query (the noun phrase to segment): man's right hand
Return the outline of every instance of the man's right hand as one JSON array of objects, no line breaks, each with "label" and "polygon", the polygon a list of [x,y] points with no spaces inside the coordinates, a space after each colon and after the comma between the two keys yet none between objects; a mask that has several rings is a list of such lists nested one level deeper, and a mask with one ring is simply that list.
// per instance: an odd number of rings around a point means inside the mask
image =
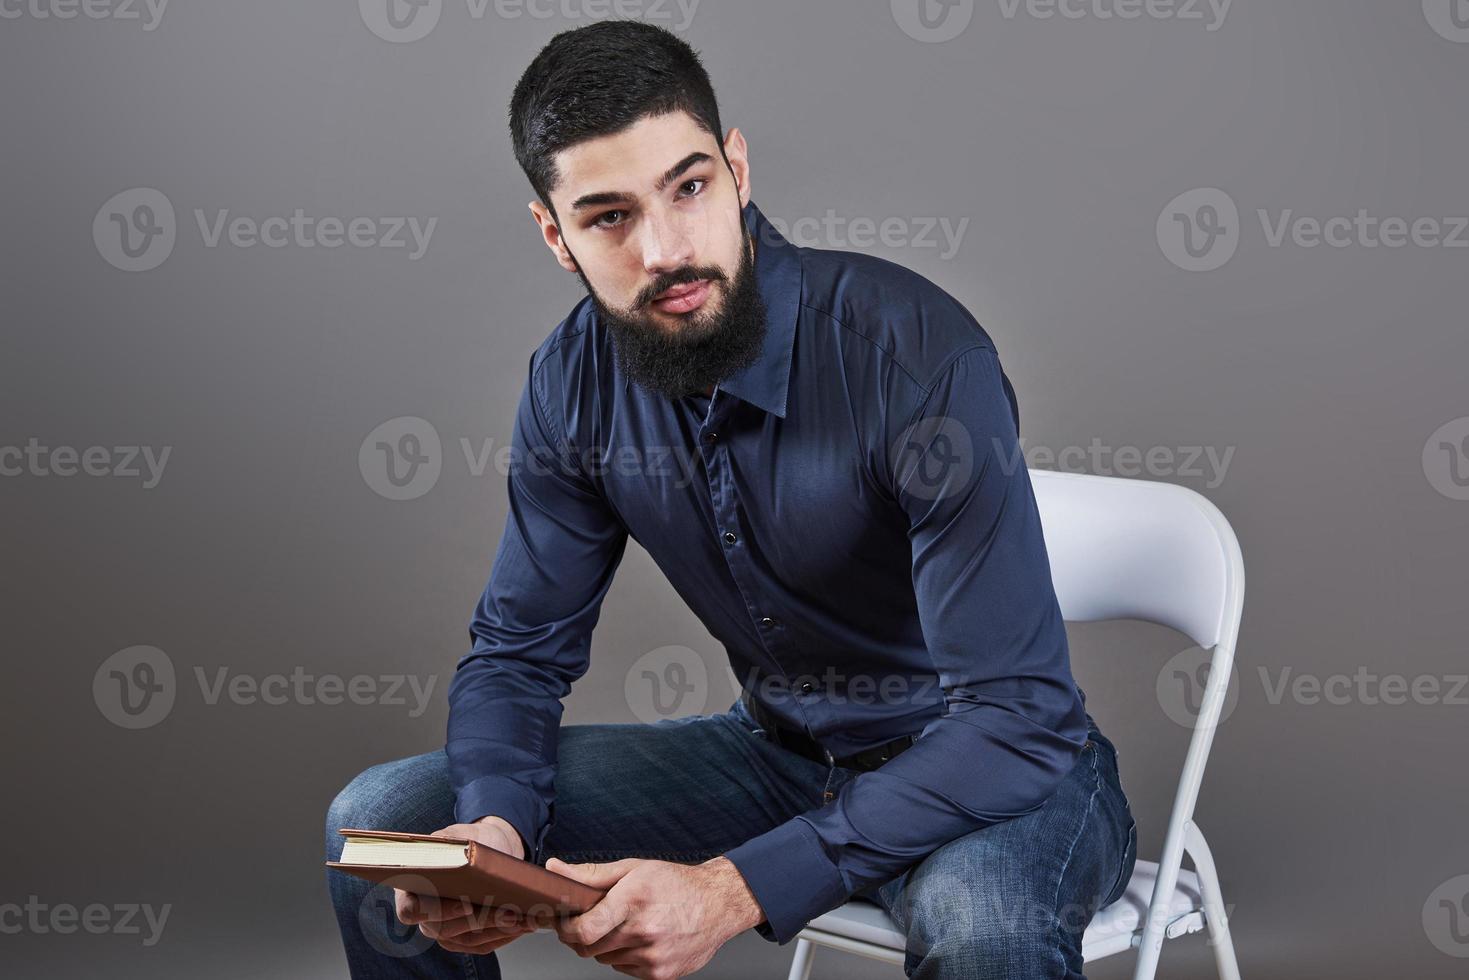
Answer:
[{"label": "man's right hand", "polygon": [[[527,918],[508,909],[493,909],[474,905],[459,899],[445,900],[395,889],[396,913],[403,923],[417,925],[420,931],[448,951],[481,955],[491,952],[536,928]],[[524,860],[524,845],[517,831],[502,817],[488,816],[472,824],[455,824],[434,832],[434,836],[469,839],[501,852]]]}]

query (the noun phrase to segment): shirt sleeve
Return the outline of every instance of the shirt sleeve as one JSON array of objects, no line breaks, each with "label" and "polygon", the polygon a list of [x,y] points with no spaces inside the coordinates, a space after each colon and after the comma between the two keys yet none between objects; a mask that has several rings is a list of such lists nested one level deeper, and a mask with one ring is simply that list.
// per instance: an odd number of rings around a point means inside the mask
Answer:
[{"label": "shirt sleeve", "polygon": [[471,822],[488,815],[502,816],[522,835],[528,860],[537,861],[554,812],[554,780],[557,740],[563,709],[561,701],[589,666],[590,638],[604,598],[626,547],[627,532],[579,466],[561,425],[559,379],[554,362],[535,370],[535,360],[518,405],[510,455],[507,519],[489,580],[471,619],[469,652],[460,660],[450,686],[446,748],[458,822]]},{"label": "shirt sleeve", "polygon": [[993,350],[973,348],[957,356],[898,428],[887,455],[893,494],[908,523],[914,588],[924,638],[945,698],[945,714],[927,724],[916,743],[894,759],[847,782],[833,800],[736,847],[725,855],[739,868],[768,918],[756,930],[765,938],[782,944],[795,936],[809,920],[844,903],[856,890],[889,880],[951,840],[1042,806],[1074,764],[1087,737],[1084,701],[1071,676],[1065,630],[1053,586],[1036,503],[1018,441],[1018,417],[1012,391]]}]

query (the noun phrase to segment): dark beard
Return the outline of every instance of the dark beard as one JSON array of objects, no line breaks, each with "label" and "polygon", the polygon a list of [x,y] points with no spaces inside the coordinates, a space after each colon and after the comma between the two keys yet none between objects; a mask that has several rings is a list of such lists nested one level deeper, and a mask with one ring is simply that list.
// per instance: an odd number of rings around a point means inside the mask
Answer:
[{"label": "dark beard", "polygon": [[[598,312],[612,332],[616,361],[624,373],[635,383],[655,393],[675,399],[707,390],[755,361],[761,350],[766,329],[766,311],[759,293],[752,259],[753,243],[747,232],[744,236],[740,264],[722,310],[717,315],[702,308],[682,317],[682,325],[673,331],[637,314],[629,315],[610,309],[592,288],[578,266],[577,271]],[[718,284],[729,279],[717,266],[685,267],[659,277],[635,299],[634,311],[646,308],[653,297],[675,285],[706,279]]]}]

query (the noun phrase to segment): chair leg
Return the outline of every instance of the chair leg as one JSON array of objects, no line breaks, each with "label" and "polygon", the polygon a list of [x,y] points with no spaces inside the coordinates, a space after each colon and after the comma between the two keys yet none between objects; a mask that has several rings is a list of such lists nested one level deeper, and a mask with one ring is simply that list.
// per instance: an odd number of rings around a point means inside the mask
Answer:
[{"label": "chair leg", "polygon": [[1199,877],[1206,922],[1210,935],[1220,980],[1241,980],[1228,921],[1228,916],[1212,854],[1198,826],[1190,820],[1185,827],[1185,848]]},{"label": "chair leg", "polygon": [[816,945],[804,938],[798,938],[795,952],[787,980],[809,980]]}]

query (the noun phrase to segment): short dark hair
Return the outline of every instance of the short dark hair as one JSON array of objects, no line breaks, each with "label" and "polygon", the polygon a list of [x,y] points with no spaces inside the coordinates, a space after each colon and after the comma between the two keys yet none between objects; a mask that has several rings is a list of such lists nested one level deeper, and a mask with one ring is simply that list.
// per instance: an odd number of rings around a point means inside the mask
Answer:
[{"label": "short dark hair", "polygon": [[620,131],[641,119],[680,110],[685,111],[722,146],[722,131],[714,90],[696,52],[687,43],[666,29],[635,20],[608,20],[556,34],[534,58],[515,87],[509,110],[513,153],[542,202],[555,214],[549,195],[559,179],[553,160],[556,153],[577,143]]}]

